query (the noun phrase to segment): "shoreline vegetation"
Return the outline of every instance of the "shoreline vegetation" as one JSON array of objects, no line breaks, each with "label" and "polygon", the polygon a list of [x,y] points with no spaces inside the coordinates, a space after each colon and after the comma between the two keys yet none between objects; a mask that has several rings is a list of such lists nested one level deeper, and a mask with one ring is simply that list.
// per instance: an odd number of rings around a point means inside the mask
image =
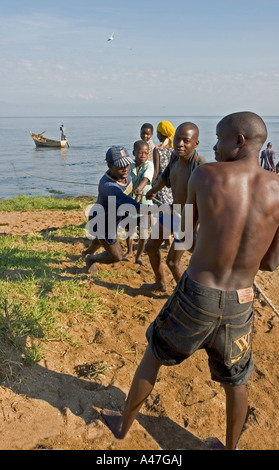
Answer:
[{"label": "shoreline vegetation", "polygon": [[46,210],[74,210],[85,209],[87,205],[95,201],[96,197],[81,196],[79,197],[43,196],[35,196],[29,197],[25,195],[17,195],[12,198],[5,200],[0,200],[0,213],[6,211],[8,212],[13,211],[23,211]]},{"label": "shoreline vegetation", "polygon": [[[76,321],[77,314],[87,321],[94,321],[100,304],[100,300],[88,287],[82,276],[75,276],[75,269],[84,264],[80,257],[71,255],[71,245],[85,238],[85,229],[86,221],[78,226],[73,225],[48,231],[48,229],[23,235],[1,234],[1,225],[5,225],[4,220],[0,222],[0,246],[1,250],[0,267],[0,381],[15,379],[23,363],[33,366],[43,358],[43,342],[56,340],[66,342],[78,347],[78,343],[73,336],[67,333],[69,322]],[[57,211],[83,211],[93,199],[86,197],[39,197],[15,196],[11,200],[0,200],[0,220],[2,212]],[[63,267],[71,261],[72,274],[63,275]]]}]

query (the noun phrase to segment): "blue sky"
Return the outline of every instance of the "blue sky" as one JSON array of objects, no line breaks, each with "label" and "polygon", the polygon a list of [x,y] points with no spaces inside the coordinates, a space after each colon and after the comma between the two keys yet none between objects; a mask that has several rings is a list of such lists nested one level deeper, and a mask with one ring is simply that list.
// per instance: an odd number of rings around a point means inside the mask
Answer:
[{"label": "blue sky", "polygon": [[[279,0],[175,0],[171,1],[143,0],[137,2],[129,0],[70,0],[66,1],[1,0],[0,20],[0,116],[131,115],[222,115],[241,110],[251,110],[263,115],[278,115],[279,91],[279,26]],[[114,41],[106,41],[112,32],[116,33]]]}]

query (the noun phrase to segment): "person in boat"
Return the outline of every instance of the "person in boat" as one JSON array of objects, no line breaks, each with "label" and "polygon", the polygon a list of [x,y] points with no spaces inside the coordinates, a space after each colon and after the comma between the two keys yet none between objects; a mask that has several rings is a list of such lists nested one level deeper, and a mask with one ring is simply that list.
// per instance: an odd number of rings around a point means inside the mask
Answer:
[{"label": "person in boat", "polygon": [[148,347],[134,377],[122,416],[104,411],[103,416],[116,437],[124,438],[138,413],[142,404],[152,391],[161,365],[177,365],[199,349],[204,348],[208,356],[212,379],[222,384],[226,395],[226,449],[231,450],[236,448],[248,411],[246,384],[253,372],[252,343],[253,319],[253,285],[255,276],[259,269],[271,271],[279,266],[279,180],[276,174],[265,170],[260,166],[258,156],[267,135],[266,125],[257,114],[249,112],[238,112],[224,117],[217,125],[217,142],[214,147],[216,162],[199,166],[190,176],[187,204],[193,204],[194,224],[199,221],[199,229],[190,262],[173,293],[157,317],[147,330]]},{"label": "person in boat", "polygon": [[[156,198],[156,193],[166,186],[172,190],[173,204],[178,204],[184,207],[187,197],[187,183],[190,176],[194,169],[205,162],[205,158],[198,154],[196,149],[199,144],[199,131],[198,126],[191,122],[185,122],[178,126],[175,132],[173,143],[173,152],[168,164],[153,187],[146,193],[146,198]],[[161,260],[160,248],[164,240],[170,235],[175,232],[175,227],[180,221],[178,217],[172,216],[169,219],[166,214],[162,214],[159,218],[159,228],[154,226],[154,231],[159,231],[159,236],[156,238],[151,235],[146,245],[145,250],[148,255],[155,277],[155,283],[151,284],[143,284],[141,288],[150,291],[158,290],[161,291],[166,291],[166,285],[163,266]],[[174,239],[169,249],[166,262],[173,275],[176,282],[180,279],[184,269],[181,263],[181,259],[185,250],[183,249],[177,249],[177,241]]]},{"label": "person in boat", "polygon": [[[103,208],[105,225],[105,230],[103,235],[96,236],[88,248],[82,252],[82,257],[85,258],[87,268],[89,273],[93,274],[97,272],[97,268],[96,263],[109,264],[121,261],[124,257],[123,250],[117,238],[117,230],[120,223],[126,216],[117,215],[118,210],[121,205],[128,204],[132,205],[138,213],[140,209],[140,203],[132,198],[133,186],[130,171],[130,166],[133,162],[124,146],[114,146],[109,148],[106,154],[106,159],[108,170],[99,182],[97,203],[92,209],[89,219],[96,219],[96,213],[93,208],[98,206]],[[116,207],[111,208],[109,198],[111,196],[115,196],[115,201]],[[115,219],[113,222],[110,217],[110,211],[115,211]],[[94,253],[101,247],[106,251],[96,254]],[[113,234],[111,234],[109,227],[109,221],[111,222]],[[90,230],[90,235],[94,235],[94,227],[92,227],[92,234]]]},{"label": "person in boat", "polygon": [[60,126],[61,136],[61,140],[66,140],[66,129],[63,124]]}]

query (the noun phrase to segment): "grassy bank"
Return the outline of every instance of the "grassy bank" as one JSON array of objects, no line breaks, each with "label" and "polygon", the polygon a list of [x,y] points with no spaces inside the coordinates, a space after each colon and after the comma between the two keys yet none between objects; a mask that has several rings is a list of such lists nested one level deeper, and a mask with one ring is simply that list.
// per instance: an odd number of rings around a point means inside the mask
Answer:
[{"label": "grassy bank", "polygon": [[23,211],[46,210],[75,210],[84,209],[89,203],[94,202],[94,198],[83,197],[75,198],[62,198],[58,197],[46,196],[28,197],[24,195],[16,196],[8,200],[0,200],[0,211],[9,211],[7,212],[16,211]]},{"label": "grassy bank", "polygon": [[[103,312],[101,301],[89,287],[90,282],[83,270],[84,263],[80,256],[80,246],[85,237],[85,223],[79,226],[71,226],[53,231],[46,230],[22,236],[4,235],[0,237],[0,374],[1,380],[14,376],[23,364],[34,364],[43,358],[43,342],[57,340],[70,343],[79,348],[79,343],[68,333],[72,324],[79,321],[93,322]],[[0,211],[13,210],[39,210],[48,209],[79,210],[83,211],[88,204],[88,200],[82,198],[58,199],[50,197],[44,198],[28,198],[21,196],[8,201],[0,201]]]}]

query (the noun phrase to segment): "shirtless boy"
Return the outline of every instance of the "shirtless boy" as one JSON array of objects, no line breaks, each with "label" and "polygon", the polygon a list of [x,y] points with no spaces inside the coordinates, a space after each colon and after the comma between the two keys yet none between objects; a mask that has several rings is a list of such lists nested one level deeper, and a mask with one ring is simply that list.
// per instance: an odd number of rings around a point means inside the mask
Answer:
[{"label": "shirtless boy", "polygon": [[[192,172],[195,168],[205,162],[204,158],[197,154],[196,149],[199,143],[199,130],[197,126],[190,122],[184,122],[176,130],[173,143],[174,149],[170,162],[153,188],[146,195],[147,199],[149,198],[156,197],[156,193],[165,186],[171,187],[173,196],[173,204],[179,204],[184,207],[187,197],[187,183]],[[155,275],[155,284],[144,284],[141,288],[152,291],[155,290],[166,291],[166,286],[163,267],[161,261],[160,246],[165,238],[163,230],[163,224],[159,223],[159,237],[155,238],[150,237],[146,245],[145,251],[147,252],[153,270]],[[173,275],[177,283],[184,271],[181,261],[184,250],[175,249],[175,243],[173,242],[169,250],[166,262]]]},{"label": "shirtless boy", "polygon": [[200,166],[190,177],[187,204],[193,204],[195,224],[198,219],[200,225],[194,250],[187,270],[181,278],[172,295],[147,331],[148,347],[135,375],[122,417],[104,416],[117,438],[124,438],[144,401],[152,391],[160,366],[178,364],[199,349],[204,348],[208,355],[212,378],[223,385],[226,396],[226,449],[235,450],[247,415],[248,405],[245,385],[252,374],[253,284],[255,275],[259,269],[273,271],[279,264],[279,180],[277,175],[260,168],[258,156],[267,136],[266,126],[260,117],[250,112],[240,112],[224,117],[217,126],[217,142],[214,147],[216,162]]}]

